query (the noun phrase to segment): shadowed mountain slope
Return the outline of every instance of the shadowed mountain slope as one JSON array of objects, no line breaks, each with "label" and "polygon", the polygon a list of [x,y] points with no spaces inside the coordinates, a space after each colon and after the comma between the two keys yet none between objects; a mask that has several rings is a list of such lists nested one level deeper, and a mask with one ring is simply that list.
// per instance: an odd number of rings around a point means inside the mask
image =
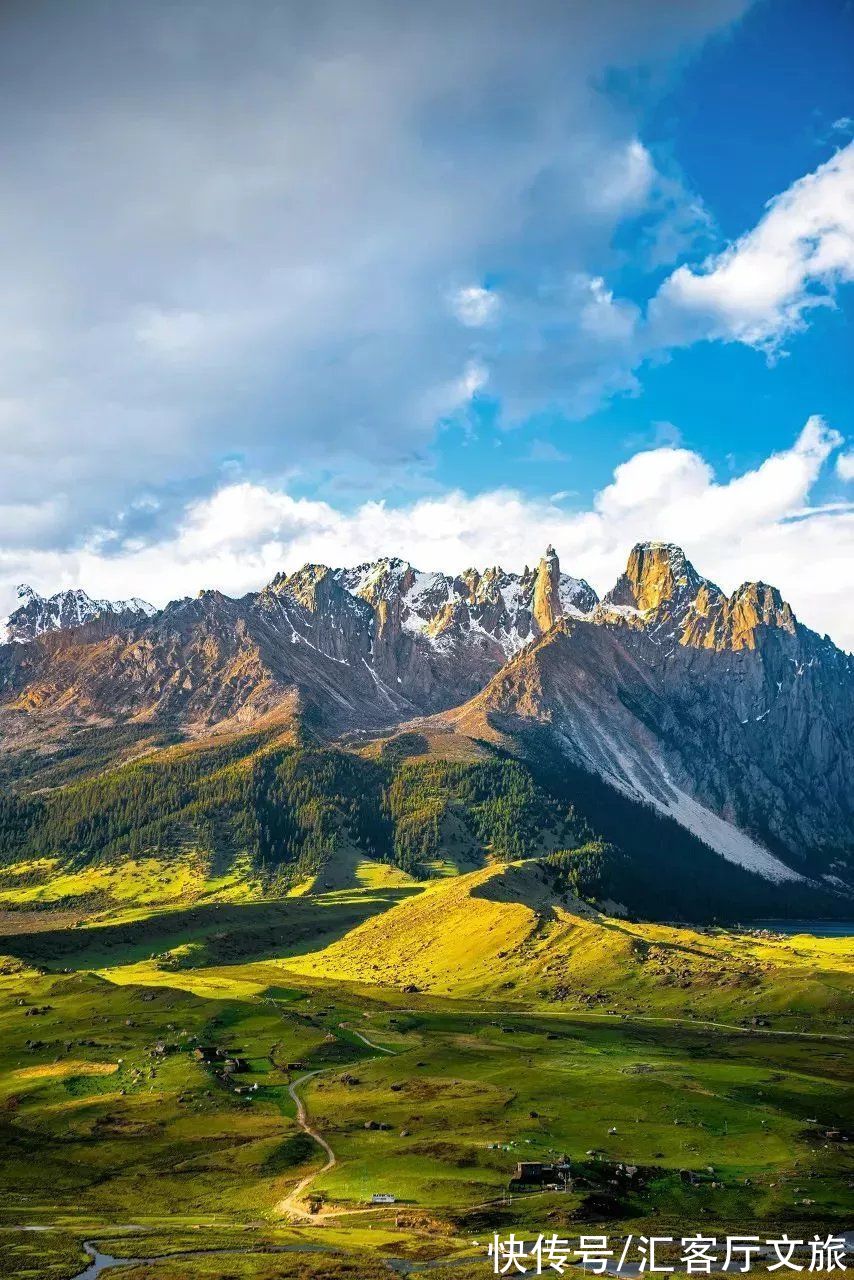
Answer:
[{"label": "shadowed mountain slope", "polygon": [[474,700],[437,718],[432,724],[477,739],[493,739],[559,771],[561,760],[595,775],[628,798],[650,805],[677,821],[727,859],[778,882],[804,875],[839,887],[851,885],[854,824],[851,772],[854,737],[854,682],[850,657],[800,624],[771,588],[751,583],[728,598],[698,576],[674,548],[656,547],[634,551],[627,574],[588,620],[561,619],[541,640],[510,661]]}]

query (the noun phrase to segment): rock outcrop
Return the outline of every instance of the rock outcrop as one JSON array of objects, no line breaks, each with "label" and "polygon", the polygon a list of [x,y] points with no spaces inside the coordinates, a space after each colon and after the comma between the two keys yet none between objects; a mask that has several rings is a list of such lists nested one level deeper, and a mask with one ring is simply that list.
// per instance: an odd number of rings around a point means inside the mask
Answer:
[{"label": "rock outcrop", "polygon": [[512,660],[471,705],[453,714],[475,737],[490,724],[502,724],[510,735],[524,735],[533,727],[546,730],[556,750],[624,792],[669,814],[726,856],[785,880],[790,871],[826,877],[826,882],[854,883],[854,659],[800,623],[776,590],[761,583],[745,583],[729,597],[697,573],[679,549],[662,544],[644,544],[633,549],[624,575],[588,618],[562,621],[538,644]]}]

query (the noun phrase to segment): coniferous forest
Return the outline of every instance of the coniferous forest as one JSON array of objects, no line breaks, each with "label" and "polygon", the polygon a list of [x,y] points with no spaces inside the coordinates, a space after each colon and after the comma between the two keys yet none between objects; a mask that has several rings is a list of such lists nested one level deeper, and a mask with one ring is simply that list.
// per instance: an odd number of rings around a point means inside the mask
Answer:
[{"label": "coniferous forest", "polygon": [[[275,895],[320,872],[341,848],[350,848],[423,879],[432,876],[444,856],[456,857],[455,870],[532,857],[545,858],[566,893],[649,917],[662,916],[659,884],[668,877],[667,919],[697,917],[697,883],[704,884],[704,918],[734,920],[775,895],[780,914],[803,910],[803,886],[796,897],[725,861],[671,819],[626,799],[581,769],[549,767],[547,753],[538,750],[536,762],[487,751],[481,760],[452,761],[420,753],[419,741],[392,740],[376,755],[313,745],[272,746],[258,733],[211,745],[175,747],[54,788],[10,788],[0,799],[0,866],[52,858],[73,869],[148,855],[178,859],[191,847],[221,867],[245,859],[266,892]],[[816,891],[816,909],[832,913],[834,904]]]}]

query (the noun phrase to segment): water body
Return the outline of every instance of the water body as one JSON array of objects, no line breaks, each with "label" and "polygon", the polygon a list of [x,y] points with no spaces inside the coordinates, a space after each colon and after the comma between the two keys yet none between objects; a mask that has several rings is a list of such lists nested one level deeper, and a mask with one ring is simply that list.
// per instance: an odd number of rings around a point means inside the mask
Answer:
[{"label": "water body", "polygon": [[318,1244],[269,1245],[257,1250],[250,1247],[244,1249],[226,1248],[203,1248],[169,1254],[155,1255],[148,1257],[116,1257],[100,1252],[91,1242],[84,1242],[83,1249],[92,1260],[88,1267],[72,1280],[94,1280],[109,1269],[150,1264],[166,1261],[174,1262],[184,1258],[194,1258],[214,1255],[231,1256],[266,1255],[280,1253],[341,1253],[339,1249]]},{"label": "water body", "polygon": [[756,921],[752,928],[767,929],[774,932],[787,935],[806,934],[818,937],[854,937],[854,920],[843,921],[829,920],[781,920],[772,919]]},{"label": "water body", "polygon": [[[345,1251],[335,1247],[308,1243],[276,1246],[272,1245],[256,1250],[250,1246],[245,1249],[201,1249],[178,1253],[139,1258],[120,1258],[102,1253],[90,1242],[85,1242],[83,1248],[92,1260],[91,1264],[72,1280],[94,1280],[109,1269],[149,1264],[215,1255],[244,1257],[257,1254],[293,1253],[306,1254],[324,1253],[341,1254]],[[403,1277],[407,1277],[443,1267],[451,1263],[460,1264],[464,1262],[487,1262],[484,1251],[461,1258],[439,1259],[427,1262],[419,1262],[401,1258],[387,1258],[382,1260],[390,1273]]]},{"label": "water body", "polygon": [[142,1259],[118,1258],[100,1252],[92,1245],[87,1242],[82,1246],[92,1260],[91,1264],[73,1280],[94,1280],[104,1271],[111,1268],[122,1266],[128,1266],[141,1263]]}]

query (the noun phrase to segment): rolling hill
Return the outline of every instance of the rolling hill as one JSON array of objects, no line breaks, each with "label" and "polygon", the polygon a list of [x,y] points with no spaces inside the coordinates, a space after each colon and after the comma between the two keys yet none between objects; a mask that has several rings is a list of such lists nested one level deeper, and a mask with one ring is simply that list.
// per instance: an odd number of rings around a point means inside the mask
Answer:
[{"label": "rolling hill", "polygon": [[849,940],[785,939],[621,921],[591,908],[568,891],[557,868],[549,863],[526,862],[486,868],[437,883],[368,919],[325,948],[285,960],[287,969],[306,978],[338,980],[462,998],[467,996],[510,1004],[532,1000],[599,1013],[656,1011],[733,1018],[763,1010],[767,1015],[835,1017],[849,1009],[853,969]]}]

